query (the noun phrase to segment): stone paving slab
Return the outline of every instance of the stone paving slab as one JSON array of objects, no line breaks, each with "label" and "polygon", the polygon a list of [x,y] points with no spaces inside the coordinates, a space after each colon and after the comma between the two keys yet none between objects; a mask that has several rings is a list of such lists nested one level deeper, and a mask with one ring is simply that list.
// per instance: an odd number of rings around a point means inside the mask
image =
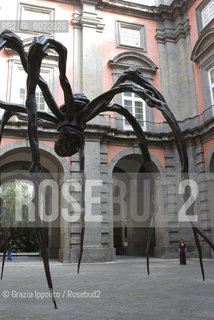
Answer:
[{"label": "stone paving slab", "polygon": [[146,262],[144,258],[120,259],[115,262],[107,263],[82,264],[80,274],[76,272],[77,264],[63,264],[54,260],[50,262],[52,277],[57,298],[58,309],[56,311],[49,296],[42,262],[40,258],[18,257],[11,261],[7,261],[3,280],[1,281],[0,294],[0,319],[32,320],[37,319],[46,320],[50,319],[57,320],[144,320],[214,320],[214,260],[204,260],[206,276],[206,281],[202,282],[199,263],[196,259],[189,260],[187,266],[180,266],[178,260],[151,259],[150,276],[146,274]]}]

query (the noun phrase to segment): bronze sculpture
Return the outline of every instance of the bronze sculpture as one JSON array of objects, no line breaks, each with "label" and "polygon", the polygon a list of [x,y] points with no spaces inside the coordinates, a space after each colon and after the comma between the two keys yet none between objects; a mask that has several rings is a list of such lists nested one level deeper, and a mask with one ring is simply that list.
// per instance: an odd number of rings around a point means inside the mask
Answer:
[{"label": "bronze sculpture", "polygon": [[[24,69],[27,74],[27,91],[26,106],[0,101],[0,108],[5,109],[1,124],[0,137],[1,139],[6,122],[14,115],[20,116],[27,113],[28,119],[28,132],[32,154],[32,161],[31,172],[37,174],[39,179],[39,175],[42,174],[42,167],[40,163],[40,155],[37,130],[37,123],[38,119],[44,120],[55,125],[59,133],[59,137],[55,144],[55,151],[60,157],[71,156],[79,151],[80,153],[80,167],[82,175],[82,216],[81,214],[82,227],[80,253],[78,264],[78,273],[79,271],[83,251],[84,231],[84,217],[85,213],[84,194],[85,183],[84,170],[84,132],[87,122],[102,112],[109,111],[113,111],[119,113],[127,119],[131,125],[138,138],[139,147],[142,153],[142,162],[151,181],[153,181],[152,177],[151,160],[147,145],[145,134],[133,115],[125,108],[117,104],[110,104],[113,97],[117,94],[123,92],[133,92],[146,101],[148,107],[159,109],[168,122],[174,134],[182,169],[182,175],[188,175],[188,160],[185,142],[180,129],[172,113],[168,107],[164,98],[142,75],[137,67],[132,67],[124,71],[111,89],[90,101],[82,94],[73,94],[70,85],[66,76],[66,66],[67,50],[62,44],[52,38],[41,35],[35,37],[27,55],[24,50],[23,44],[20,38],[9,30],[4,30],[0,36],[0,51],[4,48],[10,48],[16,51],[19,55]],[[40,69],[42,60],[47,54],[47,49],[53,49],[58,53],[59,57],[58,65],[60,74],[59,78],[64,94],[64,104],[58,107],[49,89],[47,84],[40,75]],[[38,227],[36,230],[42,254],[48,285],[51,292],[53,292],[53,287],[50,272],[45,240],[42,228]],[[198,236],[199,234],[210,246],[214,251],[214,245],[193,221],[191,223],[196,244],[199,253],[199,257],[203,279],[204,279],[204,273],[201,248]],[[154,230],[154,200],[152,197],[150,210],[152,212],[146,250],[147,254],[147,271],[149,275],[149,259],[150,247]],[[38,111],[35,96],[35,91],[38,84],[43,94],[45,100],[52,114],[44,112]],[[151,195],[154,195],[154,184],[151,182]],[[5,251],[4,253],[2,271],[2,276],[5,257]],[[57,308],[53,294],[52,296],[55,308]],[[186,192],[183,198],[188,199],[188,195]],[[132,81],[129,83],[124,83],[127,81]]]}]

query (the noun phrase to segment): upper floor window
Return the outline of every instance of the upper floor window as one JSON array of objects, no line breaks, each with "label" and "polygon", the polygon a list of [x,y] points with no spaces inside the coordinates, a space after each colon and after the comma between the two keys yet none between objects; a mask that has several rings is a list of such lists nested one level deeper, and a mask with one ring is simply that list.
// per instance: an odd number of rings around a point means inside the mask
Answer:
[{"label": "upper floor window", "polygon": [[202,26],[205,27],[214,17],[214,0],[212,0],[202,9],[201,13],[202,19]]},{"label": "upper floor window", "polygon": [[197,7],[196,12],[197,20],[199,32],[200,32],[214,20],[214,0],[205,0],[200,3],[201,4]]},{"label": "upper floor window", "polygon": [[145,26],[143,25],[136,24],[123,22],[117,21],[117,46],[119,47],[128,48],[132,48],[136,49],[137,48],[143,51],[146,51],[146,43],[145,30]]},{"label": "upper floor window", "polygon": [[[37,87],[35,95],[36,99],[37,107],[39,111],[48,111],[48,108],[46,104],[42,93],[40,89],[38,88]],[[19,103],[21,104],[25,104],[26,98],[26,89],[21,87],[20,89],[19,87]]]},{"label": "upper floor window", "polygon": [[[16,103],[20,104],[25,105],[27,91],[26,90],[26,83],[27,75],[23,69],[23,67],[18,63],[14,63],[12,69],[11,83],[9,99],[10,102]],[[44,111],[49,112],[49,109],[45,101],[42,93],[40,88],[37,85],[36,92],[36,97],[37,107],[39,111]],[[53,69],[51,68],[45,67],[47,68],[42,67],[41,70],[40,74],[43,78],[48,84],[49,87],[52,87],[53,81]]]},{"label": "upper floor window", "polygon": [[[38,86],[35,93],[36,100],[37,106],[37,107],[39,111],[49,111],[47,104],[46,104],[42,93],[40,88]],[[19,88],[19,103],[25,105],[26,97],[26,89],[23,82]]]},{"label": "upper floor window", "polygon": [[205,109],[209,109],[211,105],[214,105],[214,40],[213,42],[214,36],[214,28],[206,28],[201,34],[198,39],[194,47],[192,52],[191,59],[195,62],[199,64],[199,66],[202,82],[203,93],[204,103]]},{"label": "upper floor window", "polygon": [[[153,79],[153,75],[156,73],[157,67],[150,59],[141,53],[132,51],[126,51],[128,52],[123,52],[114,57],[113,59],[108,62],[113,71],[113,79],[114,83],[116,82],[123,71],[129,67],[133,66],[137,66],[140,70],[147,81],[151,83]],[[146,108],[146,102],[142,99],[136,94],[132,92],[123,92],[125,93],[117,94],[114,98],[114,102],[128,109],[128,110],[136,119],[144,131],[150,131],[153,125],[154,119],[154,108]],[[132,130],[131,126],[126,119],[124,119],[122,115],[116,114],[116,125],[118,129],[123,130]]]},{"label": "upper floor window", "polygon": [[[9,55],[9,62],[7,88],[7,97],[6,101],[17,104],[25,105],[27,92],[26,84],[27,80],[27,75],[22,66],[19,55],[18,56],[17,52],[10,48],[7,48],[6,51]],[[58,71],[58,56],[56,52],[52,49],[48,49],[48,56],[44,58],[41,65],[40,72],[41,77],[45,80],[55,100],[57,100],[57,81],[59,72]],[[44,99],[41,89],[37,85],[35,94],[37,105],[38,110],[41,111],[50,112],[50,110]],[[27,53],[32,42],[32,38],[28,38],[23,41],[24,49]],[[13,121],[17,121],[17,117],[13,117]]]},{"label": "upper floor window", "polygon": [[[126,92],[122,93],[122,104],[136,119],[143,129],[144,130],[146,130],[145,113],[145,101],[140,98],[137,94],[130,92]],[[131,127],[129,123],[125,118],[124,120],[124,129],[130,129]]]},{"label": "upper floor window", "polygon": [[214,68],[212,68],[209,72],[209,83],[211,98],[212,105],[214,105]]}]

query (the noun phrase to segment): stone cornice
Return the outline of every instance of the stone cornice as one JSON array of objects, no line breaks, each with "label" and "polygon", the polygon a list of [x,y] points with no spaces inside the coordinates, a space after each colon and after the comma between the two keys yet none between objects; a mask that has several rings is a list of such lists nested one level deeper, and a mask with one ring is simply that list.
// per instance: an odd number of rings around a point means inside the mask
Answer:
[{"label": "stone cornice", "polygon": [[122,14],[145,18],[154,20],[155,18],[155,12],[157,9],[157,7],[144,5],[131,2],[129,2],[121,0],[98,0],[97,3],[96,7],[101,10],[119,13]]},{"label": "stone cornice", "polygon": [[181,14],[182,10],[185,12],[184,8],[189,9],[193,5],[196,0],[174,0],[170,6],[164,5],[160,5],[159,7],[153,6],[144,5],[135,3],[122,0],[49,0],[47,1],[63,3],[74,5],[78,5],[82,4],[82,2],[95,4],[98,9],[107,11],[121,13],[127,15],[133,15],[138,17],[150,19],[155,20],[162,17],[162,19],[167,18],[171,18],[169,19],[175,18],[177,14]]},{"label": "stone cornice", "polygon": [[[110,124],[106,122],[106,125],[99,125],[99,123],[94,124],[89,122],[85,131],[85,138],[91,138],[95,137],[99,139],[111,141],[115,141],[115,143],[122,143],[122,141],[124,145],[129,145],[129,143],[136,143],[137,138],[133,130],[123,130],[115,128],[111,128]],[[178,122],[182,132],[185,140],[191,142],[189,143],[194,143],[195,139],[199,138],[203,141],[207,141],[214,137],[214,117],[209,118],[205,121],[196,116],[197,117],[190,118],[183,121]],[[165,129],[161,126],[160,130],[156,130],[156,132],[145,132],[145,134],[149,144],[154,144],[157,146],[161,147],[161,145],[169,143],[174,143],[174,136],[172,131],[169,127],[164,125]],[[17,121],[13,123],[8,123],[4,131],[4,136],[14,138],[27,138],[27,122],[21,121]],[[38,127],[39,138],[43,140],[50,140],[48,141],[56,140],[58,133],[56,130],[54,125],[43,122]]]},{"label": "stone cornice", "polygon": [[173,42],[177,42],[178,40],[182,38],[186,38],[189,35],[191,27],[190,26],[188,20],[186,20],[186,21],[182,23],[183,22],[178,23],[178,25],[174,28],[169,27],[157,28],[157,31],[156,38],[159,43]]},{"label": "stone cornice", "polygon": [[160,5],[156,13],[156,18],[159,20],[163,20],[167,19],[171,20],[175,19],[178,15],[184,15],[187,11],[187,9],[186,0],[174,0],[170,6],[164,5]]},{"label": "stone cornice", "polygon": [[145,18],[153,20],[163,20],[167,19],[171,20],[176,18],[179,15],[184,15],[187,11],[194,3],[197,0],[174,0],[170,6],[166,5],[160,5],[159,7],[155,6],[151,6],[139,4],[122,0],[97,0],[96,8],[102,10],[119,13],[127,15],[132,15],[138,17]]}]

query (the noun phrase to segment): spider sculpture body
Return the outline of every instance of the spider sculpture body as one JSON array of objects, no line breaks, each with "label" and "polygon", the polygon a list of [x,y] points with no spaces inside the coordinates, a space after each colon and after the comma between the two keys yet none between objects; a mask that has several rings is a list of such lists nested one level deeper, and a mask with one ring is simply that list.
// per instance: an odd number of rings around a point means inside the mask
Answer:
[{"label": "spider sculpture body", "polygon": [[[142,153],[142,163],[145,168],[149,178],[153,181],[152,177],[151,160],[144,132],[132,114],[125,108],[117,104],[109,104],[115,95],[122,92],[133,92],[146,101],[148,107],[155,108],[161,111],[163,115],[168,122],[174,134],[182,169],[182,174],[186,178],[188,174],[188,160],[185,142],[180,129],[172,113],[168,107],[164,98],[142,75],[137,67],[132,67],[124,71],[110,90],[90,101],[82,94],[73,94],[72,90],[66,75],[66,66],[67,50],[62,44],[51,38],[42,35],[36,36],[29,50],[28,54],[25,53],[22,41],[19,37],[9,30],[5,30],[0,35],[0,51],[4,48],[10,48],[16,51],[19,55],[24,69],[27,74],[27,91],[26,104],[22,105],[7,103],[0,101],[0,108],[5,110],[2,120],[0,132],[0,139],[1,139],[5,125],[12,116],[23,117],[23,114],[28,116],[28,133],[32,154],[32,158],[31,173],[42,174],[42,167],[40,163],[40,154],[38,141],[37,124],[38,120],[43,120],[54,124],[59,133],[59,137],[55,143],[55,152],[61,157],[71,156],[80,151],[80,168],[82,175],[82,214],[81,218],[82,226],[80,253],[78,265],[78,273],[83,251],[85,206],[84,201],[85,184],[84,171],[84,130],[88,121],[89,121],[102,112],[109,111],[113,111],[122,115],[128,120],[137,136],[140,149]],[[64,95],[64,104],[58,107],[49,89],[47,84],[40,75],[40,69],[42,60],[47,54],[47,49],[53,49],[58,53],[59,57],[58,68],[59,66],[59,79]],[[38,227],[36,230],[43,258],[48,285],[51,292],[53,291],[45,240],[42,228]],[[214,245],[203,232],[194,222],[190,221],[199,255],[200,262],[203,279],[204,279],[204,272],[202,260],[202,252],[198,236],[200,235],[210,246],[214,251]],[[154,184],[151,182],[151,218],[146,250],[147,254],[147,270],[149,275],[149,260],[150,246],[154,229]],[[45,100],[52,113],[38,111],[36,102],[35,93],[38,84],[43,94]],[[5,236],[2,274],[4,265],[6,248],[6,236]],[[57,307],[53,294],[52,296],[55,308]],[[186,193],[183,198],[188,200],[188,194]]]}]

